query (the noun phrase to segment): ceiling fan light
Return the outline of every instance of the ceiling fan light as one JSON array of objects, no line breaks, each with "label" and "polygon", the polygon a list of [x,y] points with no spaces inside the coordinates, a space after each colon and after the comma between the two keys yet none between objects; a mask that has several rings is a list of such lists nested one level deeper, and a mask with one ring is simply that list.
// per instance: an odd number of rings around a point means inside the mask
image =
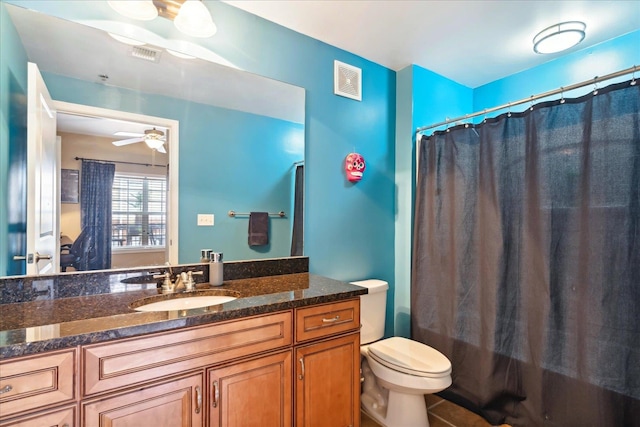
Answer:
[{"label": "ceiling fan light", "polygon": [[126,17],[132,19],[141,20],[145,21],[155,19],[158,15],[158,11],[152,0],[117,0],[113,1],[108,1],[109,6],[117,12]]},{"label": "ceiling fan light", "polygon": [[536,35],[533,40],[534,48],[535,53],[546,54],[559,52],[570,48],[578,44],[584,39],[586,26],[583,22],[577,21],[568,21],[551,26],[543,30]]},{"label": "ceiling fan light", "polygon": [[200,0],[186,0],[183,4],[174,20],[174,24],[176,28],[185,34],[194,37],[205,38],[213,36],[217,30],[216,26],[207,7]]},{"label": "ceiling fan light", "polygon": [[148,138],[144,140],[146,144],[149,148],[157,150],[158,149],[164,144],[164,141],[158,139],[152,138]]}]

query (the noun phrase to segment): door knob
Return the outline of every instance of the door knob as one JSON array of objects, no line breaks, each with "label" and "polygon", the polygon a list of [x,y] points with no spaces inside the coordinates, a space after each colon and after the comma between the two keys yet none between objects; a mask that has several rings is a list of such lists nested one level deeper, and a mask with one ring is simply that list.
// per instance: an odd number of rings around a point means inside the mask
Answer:
[{"label": "door knob", "polygon": [[49,254],[40,254],[37,252],[36,251],[35,257],[35,261],[36,263],[40,261],[41,260],[51,260],[52,258],[53,257]]}]

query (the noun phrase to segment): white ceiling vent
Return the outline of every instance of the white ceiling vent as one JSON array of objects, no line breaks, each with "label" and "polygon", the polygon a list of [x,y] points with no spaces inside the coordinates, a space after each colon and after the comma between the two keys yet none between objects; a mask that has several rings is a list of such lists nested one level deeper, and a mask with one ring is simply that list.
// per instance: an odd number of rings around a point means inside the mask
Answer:
[{"label": "white ceiling vent", "polygon": [[131,56],[153,62],[157,63],[159,61],[161,52],[160,50],[154,49],[148,47],[142,46],[133,46],[131,52]]},{"label": "white ceiling vent", "polygon": [[334,94],[361,101],[362,99],[362,69],[334,60]]}]

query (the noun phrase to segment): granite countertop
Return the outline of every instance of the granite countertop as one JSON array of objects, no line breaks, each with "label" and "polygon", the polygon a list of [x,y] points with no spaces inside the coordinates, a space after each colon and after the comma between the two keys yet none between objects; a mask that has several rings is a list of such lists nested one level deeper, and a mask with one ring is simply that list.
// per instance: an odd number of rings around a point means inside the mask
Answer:
[{"label": "granite countertop", "polygon": [[102,294],[4,304],[0,305],[0,359],[38,353],[46,351],[164,331],[290,309],[298,307],[347,299],[367,293],[365,288],[307,273],[290,274],[225,281],[223,285],[211,289],[224,289],[238,293],[240,298],[217,306],[184,310],[153,312],[139,312],[128,307],[133,301],[159,294],[155,288],[121,291]]}]

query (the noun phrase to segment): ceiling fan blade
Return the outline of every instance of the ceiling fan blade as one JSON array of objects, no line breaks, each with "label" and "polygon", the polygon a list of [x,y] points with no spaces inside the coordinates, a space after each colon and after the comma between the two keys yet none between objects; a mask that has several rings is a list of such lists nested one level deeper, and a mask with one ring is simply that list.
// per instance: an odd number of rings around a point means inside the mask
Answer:
[{"label": "ceiling fan blade", "polygon": [[164,144],[157,149],[158,152],[166,154],[166,150],[164,146]]},{"label": "ceiling fan blade", "polygon": [[116,146],[120,146],[141,142],[144,140],[142,137],[138,137],[134,138],[126,139],[122,140],[114,141],[111,143]]}]

